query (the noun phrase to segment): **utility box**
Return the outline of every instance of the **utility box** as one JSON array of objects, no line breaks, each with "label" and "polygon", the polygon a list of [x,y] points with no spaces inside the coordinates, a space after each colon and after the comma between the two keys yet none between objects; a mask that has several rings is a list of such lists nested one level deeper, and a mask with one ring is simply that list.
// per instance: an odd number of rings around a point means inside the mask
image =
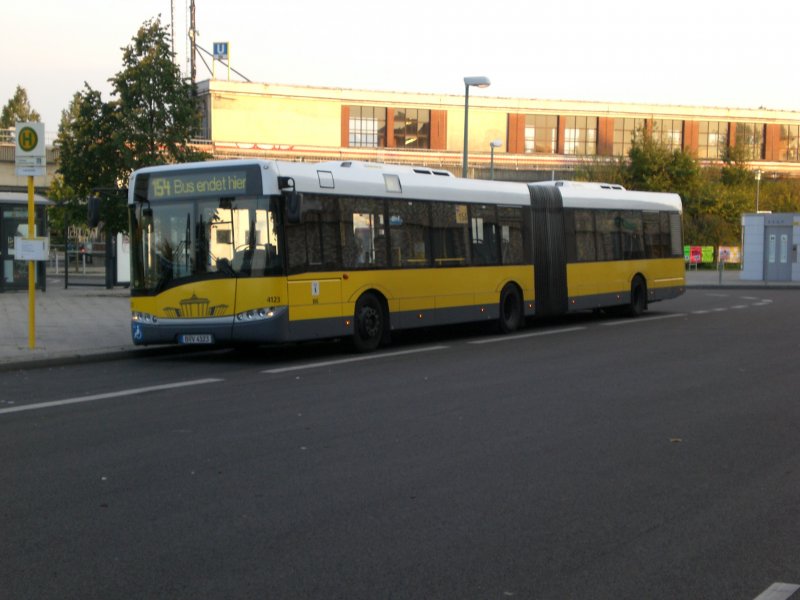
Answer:
[{"label": "utility box", "polygon": [[739,279],[751,281],[778,282],[800,281],[800,263],[798,263],[798,246],[800,242],[800,214],[788,213],[759,213],[742,215],[743,237],[743,268]]}]

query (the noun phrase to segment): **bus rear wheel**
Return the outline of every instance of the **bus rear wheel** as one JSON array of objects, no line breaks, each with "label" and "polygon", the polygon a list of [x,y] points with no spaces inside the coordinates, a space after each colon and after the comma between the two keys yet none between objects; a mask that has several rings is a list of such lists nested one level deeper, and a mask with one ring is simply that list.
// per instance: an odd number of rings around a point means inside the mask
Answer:
[{"label": "bus rear wheel", "polygon": [[368,352],[376,350],[384,339],[387,332],[387,316],[380,300],[375,294],[367,293],[359,298],[355,307],[353,341],[355,349],[359,352]]},{"label": "bus rear wheel", "polygon": [[637,317],[644,313],[647,308],[647,287],[645,282],[641,277],[637,276],[633,281],[631,288],[631,293],[630,304],[627,311],[629,316],[633,317]]},{"label": "bus rear wheel", "polygon": [[522,298],[519,289],[513,284],[507,284],[503,289],[500,296],[499,317],[499,328],[502,333],[510,333],[516,331],[522,327],[524,317],[523,312]]}]

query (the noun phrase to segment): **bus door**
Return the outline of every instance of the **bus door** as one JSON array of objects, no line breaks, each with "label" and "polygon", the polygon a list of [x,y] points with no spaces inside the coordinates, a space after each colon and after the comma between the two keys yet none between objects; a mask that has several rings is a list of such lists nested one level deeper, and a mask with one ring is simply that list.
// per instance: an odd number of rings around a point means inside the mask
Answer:
[{"label": "bus door", "polygon": [[531,197],[533,217],[533,242],[536,315],[543,316],[561,314],[567,312],[568,306],[565,232],[563,202],[560,191],[557,187],[529,186]]},{"label": "bus door", "polygon": [[339,216],[334,202],[322,202],[319,198],[305,198],[303,206],[302,217],[298,222],[286,222],[284,240],[287,251],[289,324],[290,336],[296,338],[323,337],[339,336],[345,333],[342,304],[342,278]]}]

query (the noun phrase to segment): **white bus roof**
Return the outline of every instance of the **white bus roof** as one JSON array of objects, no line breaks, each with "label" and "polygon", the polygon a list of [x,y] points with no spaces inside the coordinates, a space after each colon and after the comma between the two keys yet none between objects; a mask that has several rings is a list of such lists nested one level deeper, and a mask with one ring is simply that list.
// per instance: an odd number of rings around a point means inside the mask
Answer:
[{"label": "white bus roof", "polygon": [[[278,193],[277,176],[293,178],[296,191],[303,193],[334,193],[341,195],[448,201],[467,203],[486,203],[516,206],[530,205],[530,191],[528,186],[558,188],[565,207],[606,208],[610,209],[681,210],[681,201],[678,194],[630,191],[616,184],[568,181],[563,180],[523,183],[459,178],[444,169],[357,161],[334,161],[315,163],[272,161],[253,159],[233,159],[178,165],[164,165],[139,169],[134,175],[153,172],[162,172],[177,168],[192,170],[197,169],[254,165],[261,166],[267,193]],[[133,189],[129,193],[129,201],[133,203]]]}]

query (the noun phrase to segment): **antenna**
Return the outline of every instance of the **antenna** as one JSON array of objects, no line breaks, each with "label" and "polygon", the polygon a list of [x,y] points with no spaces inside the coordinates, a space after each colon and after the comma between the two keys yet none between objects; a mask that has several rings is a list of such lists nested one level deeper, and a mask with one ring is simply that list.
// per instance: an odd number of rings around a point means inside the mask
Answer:
[{"label": "antenna", "polygon": [[196,34],[195,11],[195,0],[190,0],[190,20],[189,31],[190,53],[190,76],[192,85],[194,86],[196,82]]},{"label": "antenna", "polygon": [[175,61],[176,54],[175,53],[175,9],[174,0],[170,0],[170,16],[171,38],[171,45],[172,49],[173,61]]}]

